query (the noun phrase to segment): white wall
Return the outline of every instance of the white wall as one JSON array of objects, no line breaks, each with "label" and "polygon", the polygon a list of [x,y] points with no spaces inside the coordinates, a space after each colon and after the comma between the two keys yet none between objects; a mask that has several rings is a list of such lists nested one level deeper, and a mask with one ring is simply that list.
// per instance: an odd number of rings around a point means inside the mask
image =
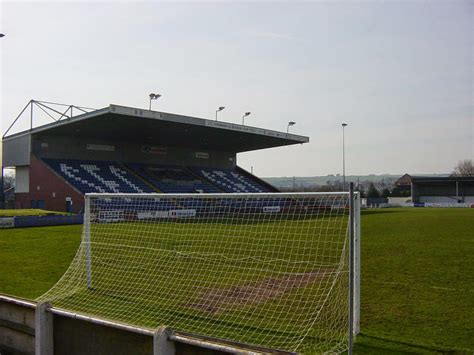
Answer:
[{"label": "white wall", "polygon": [[388,197],[388,203],[391,204],[400,204],[408,202],[411,202],[411,197],[407,196],[409,197]]},{"label": "white wall", "polygon": [[[419,199],[420,202],[429,203],[456,203],[457,201],[455,197],[437,196],[420,196]],[[464,202],[474,202],[474,196],[465,196],[463,203]],[[459,197],[460,200],[463,197]]]},{"label": "white wall", "polygon": [[29,166],[19,166],[14,170],[16,170],[15,177],[15,193],[28,193],[29,191]]}]

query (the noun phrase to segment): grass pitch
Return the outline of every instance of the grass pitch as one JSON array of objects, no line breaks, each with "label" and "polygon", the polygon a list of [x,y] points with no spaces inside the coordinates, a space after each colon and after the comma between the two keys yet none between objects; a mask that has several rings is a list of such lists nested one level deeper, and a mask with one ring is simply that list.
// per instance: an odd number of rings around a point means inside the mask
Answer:
[{"label": "grass pitch", "polygon": [[[333,349],[344,349],[346,345],[348,264],[346,234],[348,218],[340,208],[330,217],[313,215],[302,218],[281,218],[277,215],[228,215],[216,218],[157,221],[148,222],[96,223],[91,225],[92,289],[87,288],[86,261],[87,252],[84,246],[59,284],[42,297],[58,307],[152,329],[165,324],[176,330],[284,350],[316,350],[326,352]],[[343,253],[346,261],[341,263]]]},{"label": "grass pitch", "polygon": [[[356,351],[360,353],[386,353],[421,352],[432,353],[453,351],[471,353],[474,349],[474,257],[474,209],[394,209],[366,211],[362,216],[362,284],[361,335],[357,337]],[[80,242],[81,226],[63,226],[7,230],[0,230],[0,292],[34,299],[49,289],[66,270]]]},{"label": "grass pitch", "polygon": [[39,209],[3,209],[5,210],[0,210],[0,217],[26,216],[35,216],[56,215],[64,215],[69,213],[51,211]]}]

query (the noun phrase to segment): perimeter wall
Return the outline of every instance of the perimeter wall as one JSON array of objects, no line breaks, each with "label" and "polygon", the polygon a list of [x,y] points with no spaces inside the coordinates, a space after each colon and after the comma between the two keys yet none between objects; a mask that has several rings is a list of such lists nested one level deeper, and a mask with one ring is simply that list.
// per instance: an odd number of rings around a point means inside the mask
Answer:
[{"label": "perimeter wall", "polygon": [[[19,354],[28,355],[82,355],[86,354],[143,355],[186,355],[184,354],[195,355],[205,354],[214,355],[230,353],[251,354],[262,353],[254,349],[243,349],[224,343],[213,342],[190,337],[182,337],[186,342],[164,338],[165,346],[157,343],[153,336],[116,328],[102,324],[96,324],[91,321],[82,320],[55,314],[46,315],[51,318],[46,322],[38,316],[38,306],[35,302],[19,299],[4,295],[0,295],[0,354],[5,355],[15,355]],[[39,341],[38,337],[50,338],[50,342]],[[201,341],[200,346],[192,343]],[[52,334],[47,334],[49,329]]]}]

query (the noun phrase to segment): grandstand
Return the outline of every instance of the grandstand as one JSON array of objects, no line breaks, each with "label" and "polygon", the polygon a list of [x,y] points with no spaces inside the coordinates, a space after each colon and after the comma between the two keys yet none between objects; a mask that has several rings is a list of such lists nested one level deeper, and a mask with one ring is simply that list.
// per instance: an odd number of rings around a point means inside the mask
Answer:
[{"label": "grandstand", "polygon": [[[71,114],[64,114],[55,122],[37,127],[31,126],[29,130],[3,136],[3,167],[14,167],[16,172],[15,208],[42,208],[50,210],[79,213],[83,211],[84,194],[93,192],[112,193],[249,193],[278,192],[276,188],[237,166],[236,155],[242,152],[308,142],[310,138],[287,133],[193,117],[115,105],[110,105],[102,109],[87,111],[75,106],[69,106]],[[44,111],[46,104],[31,100],[31,107],[39,104]],[[73,108],[82,114],[73,116]]]}]

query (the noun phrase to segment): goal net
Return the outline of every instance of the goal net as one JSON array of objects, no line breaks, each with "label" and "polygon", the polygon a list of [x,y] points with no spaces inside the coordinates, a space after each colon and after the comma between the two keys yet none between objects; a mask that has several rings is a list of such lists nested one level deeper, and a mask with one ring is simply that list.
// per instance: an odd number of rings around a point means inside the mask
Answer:
[{"label": "goal net", "polygon": [[53,288],[39,298],[51,302],[54,307],[146,328],[156,328],[164,325],[178,331],[284,351],[310,353],[341,352],[347,349],[349,334],[349,193],[277,193],[269,194],[86,194],[85,217],[81,245],[70,267]]}]

